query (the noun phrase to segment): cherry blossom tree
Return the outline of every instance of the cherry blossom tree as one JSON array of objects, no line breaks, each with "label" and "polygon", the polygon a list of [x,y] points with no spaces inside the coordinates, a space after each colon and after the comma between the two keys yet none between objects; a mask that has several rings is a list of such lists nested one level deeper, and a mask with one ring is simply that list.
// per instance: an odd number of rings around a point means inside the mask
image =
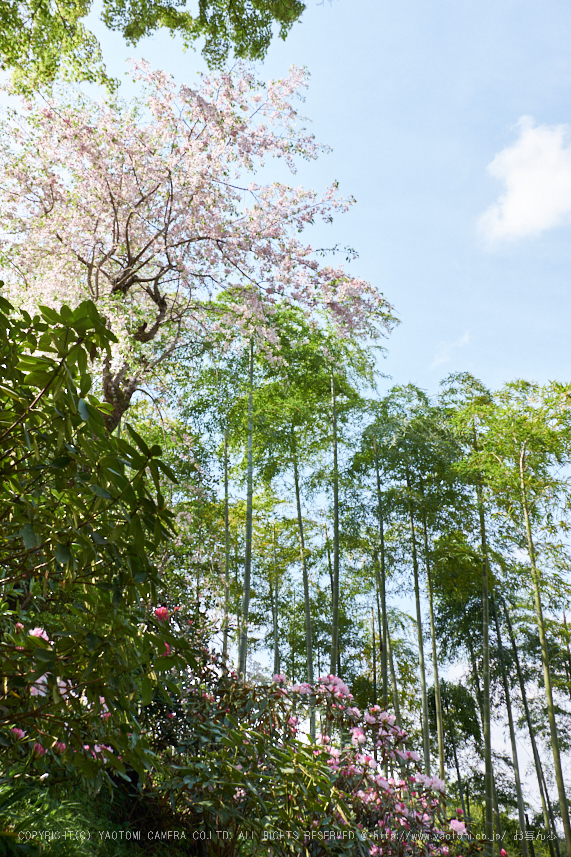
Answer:
[{"label": "cherry blossom tree", "polygon": [[[312,247],[301,239],[302,230],[319,219],[330,222],[336,212],[346,211],[351,201],[339,197],[335,184],[323,194],[277,182],[263,186],[253,181],[254,174],[270,157],[282,159],[294,173],[296,156],[313,159],[324,149],[304,129],[294,101],[306,84],[306,72],[293,66],[287,78],[261,85],[245,65],[216,76],[203,76],[200,87],[176,86],[171,77],[143,63],[134,67],[133,75],[142,85],[144,96],[139,104],[130,106],[111,96],[99,104],[69,90],[49,101],[38,100],[8,114],[3,124],[0,187],[5,245],[3,273],[10,299],[22,305],[77,303],[86,298],[96,301],[120,341],[112,357],[103,364],[103,396],[113,409],[108,426],[117,425],[137,388],[181,347],[224,330],[271,344],[277,339],[271,320],[277,305],[298,305],[315,320],[319,316],[333,322],[343,335],[372,335],[392,324],[391,308],[373,285],[347,274],[342,266],[320,264]],[[227,300],[214,301],[223,290]]]}]

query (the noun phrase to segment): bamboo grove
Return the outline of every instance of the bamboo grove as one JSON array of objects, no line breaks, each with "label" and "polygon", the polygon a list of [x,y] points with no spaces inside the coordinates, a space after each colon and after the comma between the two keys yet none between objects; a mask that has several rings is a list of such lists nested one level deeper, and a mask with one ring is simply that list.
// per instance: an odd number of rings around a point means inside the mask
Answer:
[{"label": "bamboo grove", "polygon": [[[379,704],[416,738],[425,772],[444,779],[475,831],[481,831],[490,855],[508,840],[521,853],[571,854],[571,840],[565,778],[571,735],[571,658],[569,625],[569,457],[571,453],[570,387],[556,382],[543,386],[518,380],[493,393],[468,373],[448,376],[433,399],[414,385],[391,387],[376,371],[377,350],[337,337],[332,330],[310,325],[301,312],[286,310],[276,320],[279,341],[273,354],[252,336],[229,349],[212,346],[189,366],[181,361],[156,394],[164,406],[158,423],[155,404],[141,397],[133,409],[139,429],[159,438],[180,481],[174,497],[180,536],[175,565],[185,568],[195,611],[212,623],[214,645],[239,673],[256,682],[273,673],[311,684],[322,673],[338,675],[349,685],[359,706]],[[311,716],[306,729],[315,738],[315,718]]]}]

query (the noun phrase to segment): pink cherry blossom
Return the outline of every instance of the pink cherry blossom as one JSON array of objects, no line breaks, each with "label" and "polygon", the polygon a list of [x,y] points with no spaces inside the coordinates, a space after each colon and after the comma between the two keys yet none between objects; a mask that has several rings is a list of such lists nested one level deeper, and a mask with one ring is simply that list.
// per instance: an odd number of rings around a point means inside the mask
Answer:
[{"label": "pink cherry blossom", "polygon": [[[288,77],[261,86],[250,68],[238,63],[232,71],[205,78],[199,86],[177,86],[168,75],[140,62],[132,74],[144,87],[144,104],[139,108],[121,104],[115,97],[98,104],[82,94],[27,103],[3,123],[0,192],[4,245],[11,264],[1,271],[8,297],[33,311],[39,303],[56,306],[89,298],[100,304],[119,341],[111,358],[103,366],[103,393],[118,419],[146,375],[180,343],[205,335],[232,338],[255,334],[270,354],[278,341],[272,318],[278,305],[299,306],[309,318],[330,321],[343,336],[367,336],[394,324],[391,308],[379,291],[365,280],[347,273],[334,259],[325,265],[313,247],[302,240],[302,232],[318,219],[326,223],[349,208],[354,200],[341,198],[335,182],[321,194],[277,181],[260,186],[255,173],[277,157],[295,173],[295,156],[312,160],[325,150],[306,129],[293,101],[307,85],[307,72],[293,66]],[[152,359],[137,356],[152,340],[154,349]],[[224,291],[225,303],[211,302]]]}]

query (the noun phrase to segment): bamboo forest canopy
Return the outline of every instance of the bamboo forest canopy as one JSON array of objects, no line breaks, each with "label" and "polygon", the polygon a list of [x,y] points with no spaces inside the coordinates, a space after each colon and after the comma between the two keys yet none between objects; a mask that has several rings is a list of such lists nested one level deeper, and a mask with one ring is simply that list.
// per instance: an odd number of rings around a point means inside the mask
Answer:
[{"label": "bamboo forest canopy", "polygon": [[[1,517],[0,644],[0,805],[6,816],[0,847],[18,855],[17,830],[34,831],[55,800],[61,825],[70,782],[91,799],[81,812],[106,812],[130,825],[173,827],[209,844],[171,854],[267,855],[270,831],[289,831],[271,845],[273,855],[398,857],[500,852],[500,857],[534,854],[571,857],[568,795],[571,741],[570,554],[571,384],[514,380],[493,392],[467,372],[448,376],[434,397],[413,385],[390,386],[379,371],[379,357],[396,319],[386,297],[333,256],[309,243],[315,221],[330,222],[350,205],[334,184],[322,194],[280,182],[257,183],[256,170],[268,179],[277,158],[294,172],[297,158],[314,159],[322,149],[304,128],[295,103],[307,76],[294,67],[287,78],[262,85],[246,65],[207,76],[193,89],[144,64],[133,70],[144,96],[135,106],[110,95],[100,103],[66,86],[6,113],[1,131],[0,199],[3,210],[0,415]],[[289,23],[289,5],[247,6]],[[149,28],[176,13],[161,6]]]},{"label": "bamboo forest canopy", "polygon": [[[126,2],[122,0],[103,0],[101,18],[108,30],[120,32],[127,42],[132,45],[162,28],[181,36],[186,47],[195,45],[198,40],[204,40],[203,53],[210,66],[221,66],[232,52],[237,58],[254,60],[264,58],[276,25],[280,38],[285,39],[292,24],[300,18],[306,5],[298,0],[199,0],[196,14],[188,10],[186,2]],[[60,77],[117,85],[107,76],[99,42],[84,22],[92,7],[91,2],[68,0],[29,2],[23,0],[3,1],[0,6],[0,67],[14,72],[15,85],[28,92],[40,85],[49,85]]]}]

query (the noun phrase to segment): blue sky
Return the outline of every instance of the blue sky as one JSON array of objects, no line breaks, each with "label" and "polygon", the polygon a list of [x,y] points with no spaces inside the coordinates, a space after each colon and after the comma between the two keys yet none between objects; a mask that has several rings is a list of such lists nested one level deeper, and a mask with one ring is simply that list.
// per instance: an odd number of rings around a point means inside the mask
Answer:
[{"label": "blue sky", "polygon": [[[336,178],[344,194],[356,196],[357,205],[328,229],[328,242],[356,247],[360,256],[351,269],[375,283],[394,305],[403,323],[388,340],[388,355],[382,367],[398,383],[413,382],[433,393],[447,373],[467,369],[494,388],[518,376],[538,381],[570,379],[571,160],[571,5],[560,0],[483,0],[477,4],[463,0],[403,0],[393,4],[360,0],[308,0],[306,12],[285,43],[276,41],[258,70],[261,77],[281,77],[291,63],[307,66],[312,75],[304,111],[318,140],[332,146],[334,152],[302,168],[294,182],[321,188]],[[120,77],[128,56],[140,56],[173,73],[179,82],[189,82],[205,65],[199,53],[182,51],[179,42],[161,33],[131,49],[117,36],[97,27],[109,70]]]}]

